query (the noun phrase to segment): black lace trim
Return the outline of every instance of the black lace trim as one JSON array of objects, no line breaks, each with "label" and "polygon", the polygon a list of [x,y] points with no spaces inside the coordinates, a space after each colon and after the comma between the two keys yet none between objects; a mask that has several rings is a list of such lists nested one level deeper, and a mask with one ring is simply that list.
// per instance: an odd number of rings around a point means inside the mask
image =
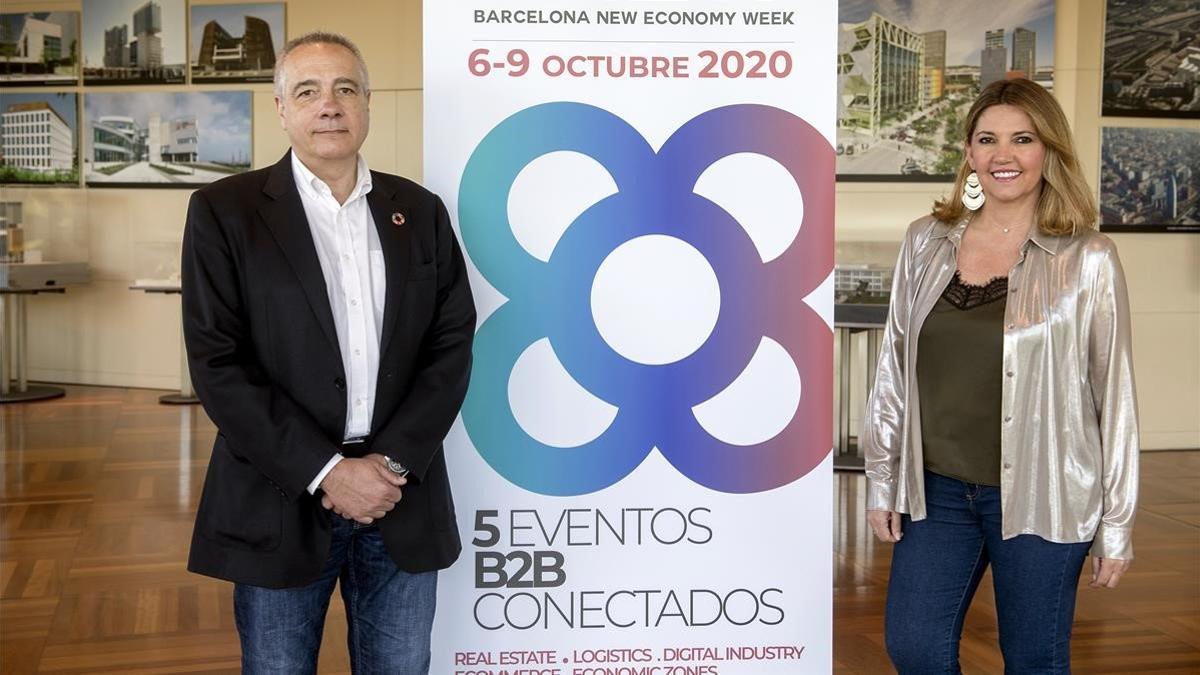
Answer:
[{"label": "black lace trim", "polygon": [[1008,277],[999,276],[993,278],[983,285],[971,285],[963,282],[957,270],[941,296],[959,310],[968,310],[1005,298],[1008,289]]}]

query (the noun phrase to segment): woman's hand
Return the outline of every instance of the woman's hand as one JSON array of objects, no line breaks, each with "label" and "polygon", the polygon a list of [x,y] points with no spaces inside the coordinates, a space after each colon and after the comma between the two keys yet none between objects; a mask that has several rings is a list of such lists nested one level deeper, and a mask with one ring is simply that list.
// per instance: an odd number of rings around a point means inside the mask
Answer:
[{"label": "woman's hand", "polygon": [[867,521],[872,530],[880,541],[888,543],[898,542],[902,538],[901,525],[901,517],[898,512],[890,511],[867,510]]},{"label": "woman's hand", "polygon": [[1092,557],[1093,570],[1090,587],[1095,588],[1116,588],[1122,576],[1129,568],[1131,561],[1118,559]]}]

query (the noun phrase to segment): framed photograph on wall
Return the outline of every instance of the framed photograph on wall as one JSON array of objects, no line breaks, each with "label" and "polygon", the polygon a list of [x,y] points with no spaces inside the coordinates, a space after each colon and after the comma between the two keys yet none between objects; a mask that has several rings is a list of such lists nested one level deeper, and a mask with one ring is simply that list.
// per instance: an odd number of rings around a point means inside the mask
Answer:
[{"label": "framed photograph on wall", "polygon": [[183,93],[86,93],[84,100],[84,132],[83,171],[86,185],[98,187],[195,187],[250,169],[252,148],[251,123],[251,92],[206,91]]},{"label": "framed photograph on wall", "polygon": [[982,87],[998,79],[1025,77],[1053,89],[1055,0],[1030,0],[1018,3],[947,0],[841,0],[839,7],[837,134],[836,143],[838,180],[950,182],[963,157],[962,125],[967,111]]},{"label": "framed photograph on wall", "polygon": [[84,85],[151,84],[183,83],[185,79],[186,21],[184,0],[89,0],[84,4],[83,21],[84,65]]},{"label": "framed photograph on wall", "polygon": [[1101,230],[1119,232],[1200,232],[1200,128],[1148,128],[1104,127],[1102,131],[1100,181]]},{"label": "framed photograph on wall", "polygon": [[1200,37],[1200,0],[1108,0],[1106,8],[1102,102],[1102,115],[1109,116],[1200,118]]},{"label": "framed photograph on wall", "polygon": [[0,86],[76,85],[79,77],[79,29],[80,13],[75,11],[57,12],[0,13]]},{"label": "framed photograph on wall", "polygon": [[268,82],[272,80],[276,55],[285,43],[285,6],[282,2],[265,4],[191,5],[189,61],[192,83]]},{"label": "framed photograph on wall", "polygon": [[77,186],[79,181],[78,156],[77,94],[68,92],[10,93],[0,93],[0,184],[37,184],[67,186]]}]

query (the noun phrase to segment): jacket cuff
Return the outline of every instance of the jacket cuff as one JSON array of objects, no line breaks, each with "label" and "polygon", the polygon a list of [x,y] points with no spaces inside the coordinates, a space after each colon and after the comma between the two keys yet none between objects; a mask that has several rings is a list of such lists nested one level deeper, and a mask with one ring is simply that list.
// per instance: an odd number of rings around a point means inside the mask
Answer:
[{"label": "jacket cuff", "polygon": [[895,511],[895,490],[894,485],[868,480],[867,506],[867,510],[888,511]]},{"label": "jacket cuff", "polygon": [[1132,541],[1132,528],[1118,527],[1105,526],[1102,522],[1096,531],[1090,553],[1093,557],[1109,559],[1133,560]]}]

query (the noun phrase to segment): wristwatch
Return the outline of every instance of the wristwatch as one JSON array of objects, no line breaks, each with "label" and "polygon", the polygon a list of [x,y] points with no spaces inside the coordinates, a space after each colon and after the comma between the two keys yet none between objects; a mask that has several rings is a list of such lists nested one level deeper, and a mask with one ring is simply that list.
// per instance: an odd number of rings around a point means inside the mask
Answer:
[{"label": "wristwatch", "polygon": [[410,471],[400,463],[390,457],[385,456],[387,468],[393,473],[401,477],[406,477]]}]

